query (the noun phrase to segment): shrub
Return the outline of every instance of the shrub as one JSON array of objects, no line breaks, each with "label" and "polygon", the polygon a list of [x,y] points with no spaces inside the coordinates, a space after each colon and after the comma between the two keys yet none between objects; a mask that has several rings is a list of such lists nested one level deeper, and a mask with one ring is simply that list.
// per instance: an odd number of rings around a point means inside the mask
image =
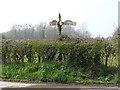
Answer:
[{"label": "shrub", "polygon": [[107,63],[108,61],[110,56],[113,55],[114,57],[115,50],[112,45],[107,42],[98,40],[100,41],[98,41],[89,43],[84,43],[66,42],[62,42],[48,41],[44,41],[28,40],[2,40],[2,53],[3,63],[17,63],[26,62],[30,63],[39,62],[39,63],[41,62],[54,60],[63,61],[77,62],[78,63],[82,66],[87,68],[88,67],[92,67],[103,64],[103,61],[105,57],[105,64],[107,67]]}]

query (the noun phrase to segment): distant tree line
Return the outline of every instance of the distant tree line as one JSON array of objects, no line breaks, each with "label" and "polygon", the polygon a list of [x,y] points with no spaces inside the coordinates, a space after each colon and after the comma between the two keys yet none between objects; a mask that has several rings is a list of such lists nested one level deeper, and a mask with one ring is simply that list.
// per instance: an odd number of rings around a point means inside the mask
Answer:
[{"label": "distant tree line", "polygon": [[[25,24],[19,25],[21,24],[16,24],[11,27],[10,31],[2,33],[1,35],[0,33],[0,39],[29,39],[44,40],[54,40],[59,38],[58,30],[57,26],[52,26],[42,23],[39,24],[34,26],[30,24]],[[94,39],[100,40],[104,39],[108,41],[112,44],[117,48],[118,46],[118,28],[116,28],[116,29],[113,34],[114,35],[104,38],[102,36],[98,35],[98,36],[94,38],[92,37],[90,32],[88,30],[86,24],[82,24],[78,29],[76,29],[70,26],[63,26],[62,29],[62,34],[63,36],[61,37],[63,41],[67,38],[68,40],[69,41],[74,39],[75,40],[78,42],[90,42],[92,40],[96,40]]]},{"label": "distant tree line", "polygon": [[[3,33],[2,34],[2,39],[39,39],[37,40],[46,39],[55,39],[59,36],[58,34],[58,30],[57,26],[52,26],[45,24],[41,23],[41,24],[34,26],[29,24],[19,25],[21,24],[16,24],[11,27],[10,31]],[[88,30],[84,27],[82,27],[77,30],[76,31],[73,27],[69,26],[63,26],[62,29],[62,35],[66,35],[71,38],[81,38],[79,39],[84,38],[89,38],[91,37],[91,33],[87,31]]]}]

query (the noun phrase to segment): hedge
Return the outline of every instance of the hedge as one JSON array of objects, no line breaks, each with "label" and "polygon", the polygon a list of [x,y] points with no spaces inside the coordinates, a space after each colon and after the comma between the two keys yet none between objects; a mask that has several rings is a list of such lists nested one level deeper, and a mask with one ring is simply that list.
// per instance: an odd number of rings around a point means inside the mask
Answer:
[{"label": "hedge", "polygon": [[108,61],[110,56],[113,55],[114,57],[115,53],[115,50],[113,46],[109,43],[108,42],[99,40],[94,42],[86,43],[82,43],[68,42],[64,42],[46,41],[28,40],[2,40],[2,58],[3,64],[12,63],[25,63],[23,62],[31,63],[37,63],[44,62],[52,60],[63,61],[78,62],[80,65],[85,67],[98,65],[102,64],[104,58],[105,60],[105,64],[107,67],[107,63]]}]

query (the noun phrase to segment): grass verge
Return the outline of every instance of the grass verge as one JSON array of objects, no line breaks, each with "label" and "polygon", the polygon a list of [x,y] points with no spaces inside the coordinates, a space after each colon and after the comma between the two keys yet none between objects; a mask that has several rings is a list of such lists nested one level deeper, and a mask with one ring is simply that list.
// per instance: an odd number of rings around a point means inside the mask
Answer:
[{"label": "grass verge", "polygon": [[103,83],[108,84],[112,83],[116,83],[119,81],[116,78],[115,70],[117,70],[114,67],[110,68],[107,67],[107,68],[103,66],[95,67],[90,68],[90,67],[85,68],[80,65],[79,63],[75,62],[67,62],[51,61],[47,61],[49,62],[35,63],[30,63],[12,64],[6,64],[2,65],[2,75],[0,76],[2,79],[3,80],[13,81],[28,82],[49,82],[66,83],[81,83],[85,84],[90,83]]}]

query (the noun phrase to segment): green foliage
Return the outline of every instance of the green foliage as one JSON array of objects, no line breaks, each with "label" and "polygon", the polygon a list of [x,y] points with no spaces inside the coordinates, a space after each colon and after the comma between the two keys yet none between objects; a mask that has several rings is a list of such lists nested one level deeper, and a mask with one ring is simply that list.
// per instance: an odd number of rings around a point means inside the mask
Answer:
[{"label": "green foliage", "polygon": [[99,40],[94,42],[88,43],[84,43],[66,42],[62,42],[48,41],[44,41],[28,40],[2,40],[2,55],[3,63],[19,63],[24,62],[33,63],[50,61],[54,60],[63,61],[61,62],[67,61],[76,62],[80,64],[82,66],[87,68],[88,67],[93,67],[99,65],[105,64],[107,66],[111,56],[114,57],[115,57],[115,50],[113,46],[107,42],[105,41]]},{"label": "green foliage", "polygon": [[98,71],[95,72],[100,74],[98,76],[98,74],[94,74],[94,70],[90,69],[91,68],[85,69],[79,65],[80,64],[76,62],[70,63],[72,62],[67,62],[67,61],[63,63],[64,62],[56,61],[47,61],[49,62],[35,63],[28,63],[12,64],[4,64],[3,66],[2,77],[3,81],[5,79],[13,80],[14,81],[18,80],[19,81],[26,81],[43,82],[65,82],[71,82],[88,83],[113,83],[115,82],[114,73],[116,72],[109,72],[109,71],[113,70],[111,68],[108,72],[108,75],[106,76],[103,74],[101,74],[99,73],[105,68],[99,68]]},{"label": "green foliage", "polygon": [[3,63],[16,63],[25,62],[25,55],[28,60],[28,62],[32,62],[33,57],[32,52],[33,54],[31,43],[31,41],[25,40],[3,40],[2,43],[2,55]]},{"label": "green foliage", "polygon": [[47,41],[27,40],[2,40],[2,57],[3,65],[2,76],[0,76],[4,79],[18,80],[25,81],[32,81],[41,82],[39,81],[48,82],[70,82],[91,83],[97,82],[102,83],[107,83],[120,82],[118,78],[117,80],[116,70],[117,64],[112,64],[116,67],[110,66],[110,63],[112,63],[116,62],[116,50],[114,46],[108,42],[103,40],[98,40],[93,42],[85,43],[68,42],[62,41]]}]

